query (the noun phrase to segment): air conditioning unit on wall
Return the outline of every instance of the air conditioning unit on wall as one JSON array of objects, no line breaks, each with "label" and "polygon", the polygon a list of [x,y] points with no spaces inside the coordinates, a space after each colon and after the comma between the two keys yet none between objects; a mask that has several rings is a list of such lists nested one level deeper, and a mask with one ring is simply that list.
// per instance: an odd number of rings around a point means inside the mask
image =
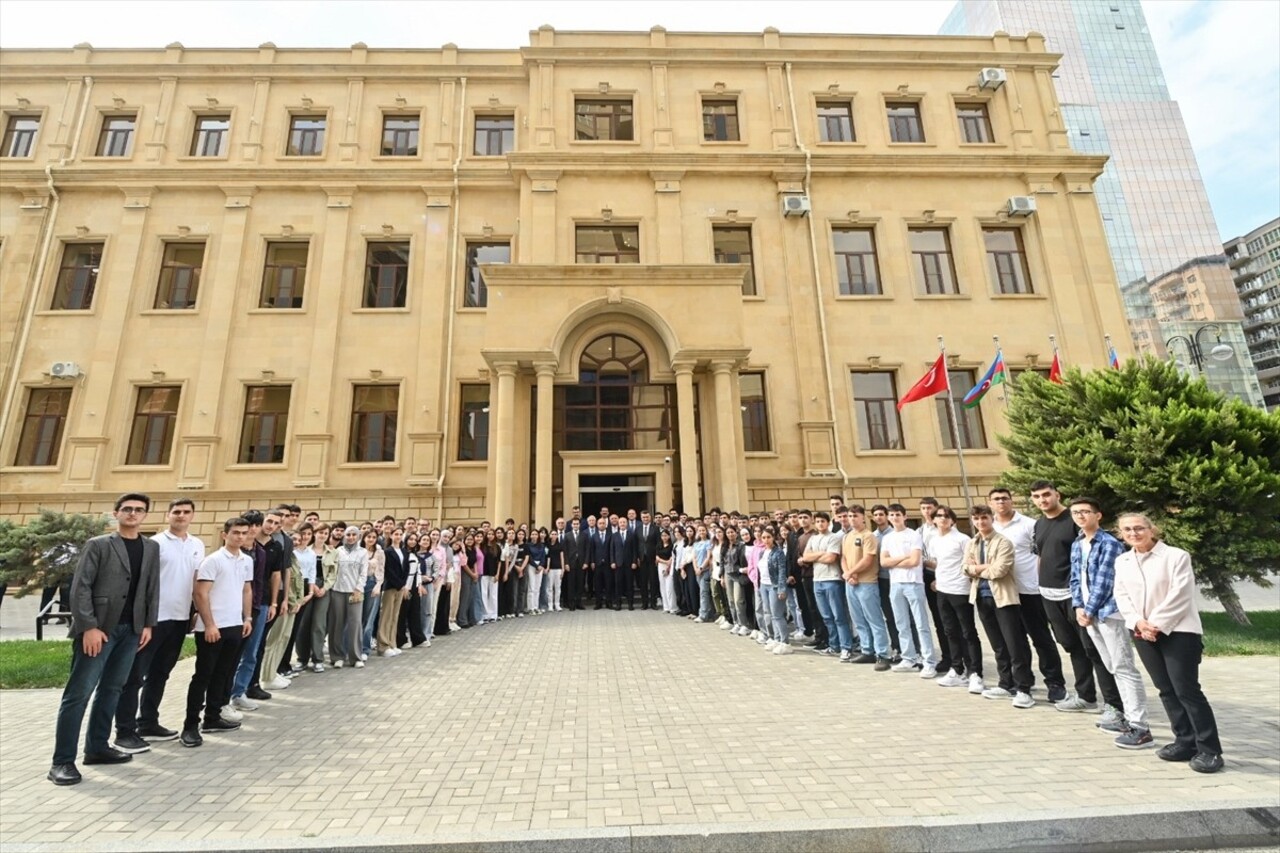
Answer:
[{"label": "air conditioning unit on wall", "polygon": [[1005,83],[1007,78],[1006,73],[1002,68],[983,68],[980,73],[978,82],[980,89],[987,90],[994,90],[998,89]]},{"label": "air conditioning unit on wall", "polygon": [[782,210],[784,217],[801,217],[809,215],[811,211],[811,204],[808,196],[795,194],[791,195],[785,195],[782,200]]},{"label": "air conditioning unit on wall", "polygon": [[1036,202],[1034,198],[1029,196],[1016,196],[1010,198],[1007,203],[1007,212],[1010,217],[1026,217],[1031,215],[1036,212]]},{"label": "air conditioning unit on wall", "polygon": [[56,378],[72,378],[80,376],[82,371],[79,365],[73,362],[54,362],[49,369],[49,375]]}]

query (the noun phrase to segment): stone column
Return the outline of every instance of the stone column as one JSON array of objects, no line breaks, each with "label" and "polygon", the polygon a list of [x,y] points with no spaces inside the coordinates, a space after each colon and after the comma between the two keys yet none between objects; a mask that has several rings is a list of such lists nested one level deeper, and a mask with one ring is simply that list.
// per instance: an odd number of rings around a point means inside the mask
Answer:
[{"label": "stone column", "polygon": [[553,459],[552,434],[553,424],[554,387],[553,382],[556,364],[547,362],[535,363],[536,375],[536,401],[535,490],[534,519],[538,525],[552,526]]},{"label": "stone column", "polygon": [[742,509],[739,482],[738,461],[735,444],[735,411],[733,407],[733,385],[737,376],[736,363],[731,361],[714,361],[712,365],[716,406],[716,443],[718,448],[721,507],[727,510]]},{"label": "stone column", "polygon": [[494,365],[498,376],[497,415],[497,436],[495,444],[494,465],[496,474],[495,493],[493,497],[493,518],[499,521],[512,516],[513,502],[513,470],[515,451],[515,389],[516,363],[504,362]]},{"label": "stone column", "polygon": [[676,383],[680,470],[682,487],[681,498],[683,511],[693,516],[701,516],[701,509],[699,497],[697,436],[695,425],[695,410],[693,376],[693,364],[689,362],[677,362],[672,365],[676,375]]}]

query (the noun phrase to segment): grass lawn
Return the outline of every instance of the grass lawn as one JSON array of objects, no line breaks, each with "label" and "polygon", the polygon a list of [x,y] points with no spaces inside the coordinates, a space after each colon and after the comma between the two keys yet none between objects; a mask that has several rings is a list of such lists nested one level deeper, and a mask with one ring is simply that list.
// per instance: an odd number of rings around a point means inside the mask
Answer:
[{"label": "grass lawn", "polygon": [[[66,639],[41,641],[31,640],[12,640],[0,642],[0,689],[31,688],[51,688],[64,686],[69,675],[72,654],[70,641]],[[195,640],[191,637],[186,637],[181,658],[195,655]]]},{"label": "grass lawn", "polygon": [[1252,611],[1248,615],[1252,624],[1248,626],[1237,625],[1224,613],[1200,613],[1204,629],[1205,655],[1210,656],[1264,655],[1280,655],[1280,611]]}]

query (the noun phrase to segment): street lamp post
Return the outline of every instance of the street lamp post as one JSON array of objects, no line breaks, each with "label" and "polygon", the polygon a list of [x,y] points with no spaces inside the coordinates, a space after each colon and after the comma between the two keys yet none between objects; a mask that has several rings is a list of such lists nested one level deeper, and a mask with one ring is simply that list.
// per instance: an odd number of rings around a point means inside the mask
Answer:
[{"label": "street lamp post", "polygon": [[1185,346],[1191,357],[1193,365],[1200,374],[1205,372],[1205,354],[1203,346],[1200,342],[1200,335],[1206,331],[1212,331],[1215,335],[1215,343],[1208,352],[1208,357],[1216,361],[1228,361],[1235,355],[1233,348],[1222,341],[1221,328],[1215,323],[1209,323],[1199,327],[1190,336],[1184,335],[1174,335],[1166,341],[1166,348],[1172,356],[1172,344],[1179,341]]}]

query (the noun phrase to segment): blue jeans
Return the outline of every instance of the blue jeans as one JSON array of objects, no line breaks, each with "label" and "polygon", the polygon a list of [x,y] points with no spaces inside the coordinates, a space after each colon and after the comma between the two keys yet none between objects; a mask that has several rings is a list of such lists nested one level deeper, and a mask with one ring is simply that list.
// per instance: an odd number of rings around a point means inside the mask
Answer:
[{"label": "blue jeans", "polygon": [[850,651],[852,647],[852,634],[845,597],[842,588],[846,583],[842,580],[815,581],[814,589],[819,611],[826,626],[830,644],[840,651]]},{"label": "blue jeans", "polygon": [[91,657],[84,653],[82,635],[73,638],[73,652],[70,675],[62,697],[57,717],[55,747],[52,764],[73,763],[76,758],[82,722],[91,696],[96,692],[85,744],[87,754],[106,752],[117,705],[122,689],[130,674],[137,651],[140,637],[131,624],[119,624],[111,631],[97,656]]},{"label": "blue jeans", "polygon": [[[895,622],[898,630],[899,648],[903,659],[929,667],[935,667],[940,660],[936,655],[930,625],[931,619],[923,583],[906,583],[891,581],[890,596]],[[917,657],[915,645],[911,630],[913,621],[920,640],[920,653]]]},{"label": "blue jeans", "polygon": [[362,646],[360,652],[367,656],[371,653],[373,644],[374,635],[377,627],[381,606],[381,594],[374,596],[373,592],[377,587],[377,579],[370,575],[366,581],[363,594],[362,607]]},{"label": "blue jeans", "polygon": [[761,597],[765,599],[768,612],[771,617],[773,626],[773,639],[784,644],[789,644],[789,629],[787,621],[787,598],[790,597],[784,587],[783,598],[778,597],[780,587],[772,586],[761,586]]},{"label": "blue jeans", "polygon": [[849,611],[860,640],[862,653],[869,654],[873,651],[869,644],[873,646],[875,655],[879,658],[889,658],[889,638],[880,603],[878,583],[874,582],[854,585],[846,584],[846,596]]},{"label": "blue jeans", "polygon": [[251,685],[257,662],[258,651],[265,635],[269,606],[261,605],[255,610],[251,635],[242,643],[239,663],[236,670],[231,693],[231,697],[243,696]]},{"label": "blue jeans", "polygon": [[710,585],[711,581],[711,573],[709,568],[698,576],[699,596],[699,616],[704,622],[713,620],[715,613]]}]

